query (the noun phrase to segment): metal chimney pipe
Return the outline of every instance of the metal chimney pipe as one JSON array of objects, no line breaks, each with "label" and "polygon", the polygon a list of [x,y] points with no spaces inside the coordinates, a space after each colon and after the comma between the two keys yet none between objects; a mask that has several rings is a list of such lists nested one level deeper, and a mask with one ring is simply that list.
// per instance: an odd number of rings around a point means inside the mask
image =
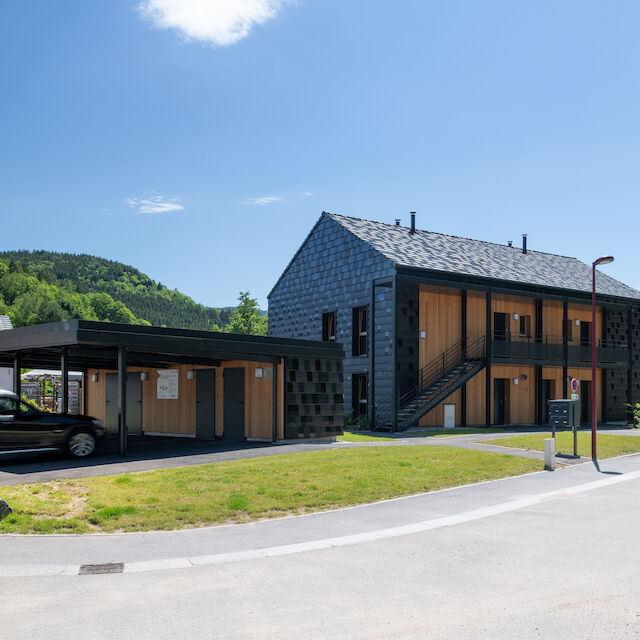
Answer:
[{"label": "metal chimney pipe", "polygon": [[395,226],[400,226],[401,224],[401,220],[400,218],[396,218],[395,221]]},{"label": "metal chimney pipe", "polygon": [[508,241],[508,246],[511,247],[513,246],[513,241],[511,240]]},{"label": "metal chimney pipe", "polygon": [[527,252],[527,234],[523,234],[523,241],[522,250],[523,254],[526,254]]},{"label": "metal chimney pipe", "polygon": [[416,229],[415,228],[415,220],[416,212],[410,212],[411,216],[411,221],[410,234],[415,234]]}]

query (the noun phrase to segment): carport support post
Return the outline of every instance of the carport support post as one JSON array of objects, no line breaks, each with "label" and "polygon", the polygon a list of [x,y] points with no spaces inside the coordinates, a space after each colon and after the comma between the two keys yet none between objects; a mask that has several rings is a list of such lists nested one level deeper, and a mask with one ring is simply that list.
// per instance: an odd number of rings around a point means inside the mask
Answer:
[{"label": "carport support post", "polygon": [[278,363],[274,362],[273,365],[272,390],[272,441],[277,443],[277,385],[278,367]]},{"label": "carport support post", "polygon": [[13,372],[13,392],[20,397],[21,393],[21,370],[19,352],[16,351],[14,355]]},{"label": "carport support post", "polygon": [[118,367],[118,425],[120,440],[120,456],[126,457],[127,453],[127,435],[126,412],[127,354],[124,347],[118,347],[118,355],[117,359]]},{"label": "carport support post", "polygon": [[69,382],[68,369],[68,348],[64,345],[61,350],[61,379],[62,387],[61,391],[62,395],[62,408],[61,406],[62,413],[68,413],[69,407],[69,387],[68,380]]}]

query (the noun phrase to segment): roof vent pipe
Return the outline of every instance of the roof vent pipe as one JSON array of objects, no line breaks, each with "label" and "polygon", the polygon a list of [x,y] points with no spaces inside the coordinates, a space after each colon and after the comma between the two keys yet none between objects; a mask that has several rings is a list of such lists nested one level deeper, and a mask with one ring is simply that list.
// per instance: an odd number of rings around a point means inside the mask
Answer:
[{"label": "roof vent pipe", "polygon": [[511,247],[513,246],[513,241],[511,240],[508,241],[508,246]]},{"label": "roof vent pipe", "polygon": [[401,219],[400,218],[396,218],[395,221],[395,226],[400,226],[401,222]]},{"label": "roof vent pipe", "polygon": [[523,254],[526,254],[527,252],[527,234],[523,234],[523,239],[522,250]]},{"label": "roof vent pipe", "polygon": [[410,212],[411,216],[411,221],[410,234],[415,234],[416,229],[415,228],[415,220],[416,212]]}]

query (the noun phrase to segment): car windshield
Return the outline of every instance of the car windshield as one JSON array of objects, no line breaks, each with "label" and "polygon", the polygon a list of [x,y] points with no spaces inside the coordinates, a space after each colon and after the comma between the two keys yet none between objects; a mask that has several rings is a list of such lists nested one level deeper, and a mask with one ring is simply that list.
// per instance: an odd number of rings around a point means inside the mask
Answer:
[{"label": "car windshield", "polygon": [[15,413],[17,409],[17,402],[15,399],[6,397],[0,397],[0,415],[7,415]]}]

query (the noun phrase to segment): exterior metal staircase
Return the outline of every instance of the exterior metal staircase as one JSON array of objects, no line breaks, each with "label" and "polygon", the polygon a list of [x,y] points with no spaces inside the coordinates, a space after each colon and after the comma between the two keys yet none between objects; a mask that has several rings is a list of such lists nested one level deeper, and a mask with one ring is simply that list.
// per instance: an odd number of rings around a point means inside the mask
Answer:
[{"label": "exterior metal staircase", "polygon": [[378,431],[403,431],[417,424],[420,419],[472,378],[486,366],[485,337],[483,336],[469,343],[465,339],[458,342],[420,370],[416,387],[399,398],[397,405],[397,422],[394,428],[387,406],[386,416],[375,426]]}]

